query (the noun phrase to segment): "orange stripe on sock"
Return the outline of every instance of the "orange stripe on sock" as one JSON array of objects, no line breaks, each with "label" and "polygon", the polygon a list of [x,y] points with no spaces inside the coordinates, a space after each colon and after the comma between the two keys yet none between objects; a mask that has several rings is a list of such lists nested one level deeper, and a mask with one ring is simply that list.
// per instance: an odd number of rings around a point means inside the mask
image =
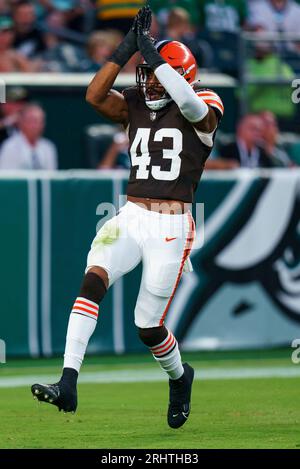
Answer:
[{"label": "orange stripe on sock", "polygon": [[154,355],[158,355],[158,356],[162,354],[164,354],[174,346],[175,342],[175,338],[176,337],[172,336],[172,340],[170,344],[166,347],[158,352],[154,352]]},{"label": "orange stripe on sock", "polygon": [[78,300],[78,298],[75,302],[75,304],[82,304],[89,307],[94,309],[98,311],[98,306],[94,304],[91,304],[85,301],[81,300]]},{"label": "orange stripe on sock", "polygon": [[76,302],[72,310],[72,313],[75,309],[78,310],[79,310],[90,314],[94,316],[98,317],[98,313],[93,312],[86,309],[79,305],[80,306],[76,306]]},{"label": "orange stripe on sock", "polygon": [[152,352],[156,352],[160,350],[160,349],[165,347],[172,339],[173,336],[170,332],[170,335],[168,339],[164,344],[153,347],[151,349]]}]

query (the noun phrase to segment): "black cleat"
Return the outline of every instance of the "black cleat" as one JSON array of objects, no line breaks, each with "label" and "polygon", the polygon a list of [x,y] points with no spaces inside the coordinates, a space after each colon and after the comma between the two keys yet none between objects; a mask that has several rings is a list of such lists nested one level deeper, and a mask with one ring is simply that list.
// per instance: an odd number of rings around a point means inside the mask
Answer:
[{"label": "black cleat", "polygon": [[54,384],[36,384],[32,385],[31,390],[33,396],[42,402],[46,402],[54,405],[58,407],[59,411],[63,410],[65,412],[71,412],[75,413],[77,406],[77,393],[76,389],[70,387],[60,382]]},{"label": "black cleat", "polygon": [[183,364],[184,372],[183,376],[177,380],[173,380],[169,379],[169,394],[170,398],[167,417],[169,426],[172,428],[179,428],[185,423],[189,416],[191,408],[190,402],[191,398],[191,393],[194,376],[194,369],[186,363]]}]

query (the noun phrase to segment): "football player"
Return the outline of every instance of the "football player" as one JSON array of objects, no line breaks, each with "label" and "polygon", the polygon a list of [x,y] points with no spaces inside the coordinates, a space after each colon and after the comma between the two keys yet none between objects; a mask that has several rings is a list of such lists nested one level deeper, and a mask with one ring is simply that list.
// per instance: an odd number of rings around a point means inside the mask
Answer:
[{"label": "football player", "polygon": [[[133,269],[139,262],[143,261],[143,274],[134,314],[139,336],[169,378],[169,402],[167,418],[170,427],[178,428],[186,422],[190,412],[191,393],[194,371],[187,363],[182,364],[178,343],[172,333],[165,325],[165,319],[183,271],[192,270],[189,258],[195,234],[194,222],[189,209],[206,161],[212,149],[217,128],[223,113],[223,103],[215,92],[200,88],[195,82],[197,67],[194,57],[188,48],[179,42],[167,40],[155,43],[150,36],[151,10],[145,6],[135,17],[132,28],[112,56],[96,75],[87,89],[87,101],[102,115],[117,123],[121,123],[128,133],[131,169],[127,192],[127,202],[115,217],[105,223],[96,235],[88,255],[86,271],[78,297],[75,302],[69,319],[62,377],[58,383],[51,385],[34,384],[31,391],[39,400],[48,402],[67,412],[77,410],[77,378],[89,340],[96,326],[99,306],[109,287],[120,277]],[[138,49],[141,53],[145,62],[137,67],[136,86],[125,90],[122,94],[111,88],[122,68]]]}]

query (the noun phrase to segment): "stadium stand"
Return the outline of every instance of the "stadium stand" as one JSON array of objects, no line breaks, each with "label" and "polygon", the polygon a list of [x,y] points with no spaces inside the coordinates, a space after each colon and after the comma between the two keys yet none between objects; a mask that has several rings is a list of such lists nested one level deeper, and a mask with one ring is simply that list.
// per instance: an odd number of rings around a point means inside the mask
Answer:
[{"label": "stadium stand", "polygon": [[[210,86],[210,77],[218,75],[222,78],[217,92],[225,93],[225,102],[234,104],[227,107],[221,130],[226,135],[233,135],[240,117],[248,113],[272,112],[279,121],[280,134],[278,140],[284,139],[284,148],[293,161],[298,165],[300,109],[291,99],[293,89],[291,84],[300,70],[300,37],[298,31],[300,16],[300,2],[292,0],[223,0],[183,0],[179,2],[174,0],[150,0],[149,3],[156,15],[152,27],[152,34],[161,39],[165,37],[183,42],[193,51],[199,65],[199,79],[205,74],[205,86]],[[109,0],[0,0],[0,74],[20,74],[20,79],[7,80],[7,89],[26,83],[25,74],[52,74],[57,83],[61,83],[60,73],[71,78],[63,80],[64,86],[57,87],[58,95],[55,104],[65,106],[66,95],[73,95],[81,99],[79,107],[81,128],[80,133],[80,154],[74,167],[97,167],[101,157],[94,158],[94,148],[98,148],[99,132],[94,145],[86,142],[93,138],[85,129],[94,128],[95,123],[104,129],[107,124],[85,109],[84,98],[84,86],[73,87],[74,80],[71,76],[96,73],[121,40],[137,10],[144,4],[144,0],[110,2]],[[50,118],[46,133],[65,149],[60,156],[60,168],[73,167],[63,154],[68,145],[72,148],[71,137],[61,144],[57,130],[52,131],[53,109],[49,101],[49,87],[31,84],[27,82],[23,88],[28,96],[27,100],[41,98],[43,107]],[[13,128],[6,114],[9,107],[0,106],[0,129],[2,142]],[[130,83],[134,83],[134,71],[141,58],[137,54],[126,66],[123,71],[132,75]],[[234,87],[229,89],[225,83],[231,76],[235,81]],[[77,129],[70,111],[70,125]],[[89,83],[86,77],[81,83]],[[105,131],[102,138],[107,139]]]}]

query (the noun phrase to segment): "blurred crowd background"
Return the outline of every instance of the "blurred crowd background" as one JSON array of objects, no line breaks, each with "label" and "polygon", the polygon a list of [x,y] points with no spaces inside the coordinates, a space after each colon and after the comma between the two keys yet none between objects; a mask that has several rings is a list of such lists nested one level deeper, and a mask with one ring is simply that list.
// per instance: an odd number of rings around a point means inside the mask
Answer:
[{"label": "blurred crowd background", "polygon": [[[158,39],[165,38],[182,41],[193,51],[199,66],[199,79],[204,73],[209,86],[209,76],[219,77],[220,93],[222,98],[222,76],[234,80],[234,94],[225,101],[225,116],[229,109],[230,124],[221,129],[213,155],[206,165],[211,169],[232,169],[238,167],[294,167],[300,164],[300,109],[292,99],[292,82],[300,72],[300,0],[148,0],[154,14],[151,34]],[[0,75],[14,73],[39,74],[72,74],[95,73],[108,58],[127,32],[137,11],[145,2],[141,0],[0,0]],[[7,102],[0,107],[0,169],[51,169],[72,167],[72,163],[62,156],[55,132],[47,132],[48,107],[36,101],[37,95],[27,87],[15,86],[7,89]],[[127,138],[122,129],[102,123],[98,129],[90,125],[82,137],[82,158],[74,167],[113,168],[129,168]],[[137,53],[124,68],[122,73],[133,74],[141,58]],[[57,113],[64,113],[64,104]],[[229,103],[235,99],[236,107]],[[97,124],[97,115],[92,118]]]}]

